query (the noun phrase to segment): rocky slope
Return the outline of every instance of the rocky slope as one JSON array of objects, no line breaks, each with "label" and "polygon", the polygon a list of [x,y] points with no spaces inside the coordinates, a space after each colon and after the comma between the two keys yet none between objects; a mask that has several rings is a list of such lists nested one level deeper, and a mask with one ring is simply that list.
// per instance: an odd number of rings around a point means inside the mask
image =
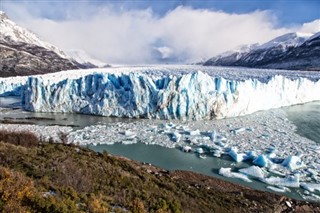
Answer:
[{"label": "rocky slope", "polygon": [[1,48],[0,57],[0,77],[19,76],[55,72],[68,69],[77,69],[78,67],[70,61],[62,51],[50,44],[41,40],[34,34],[18,26],[7,17],[6,14],[0,11],[0,50]]},{"label": "rocky slope", "polygon": [[264,44],[255,46],[244,51],[235,51],[216,56],[207,61],[202,65],[209,66],[236,66],[247,67],[262,68],[283,69],[306,70],[320,70],[320,34],[318,33],[308,38],[309,37],[302,36],[296,33],[289,33],[274,39]]}]

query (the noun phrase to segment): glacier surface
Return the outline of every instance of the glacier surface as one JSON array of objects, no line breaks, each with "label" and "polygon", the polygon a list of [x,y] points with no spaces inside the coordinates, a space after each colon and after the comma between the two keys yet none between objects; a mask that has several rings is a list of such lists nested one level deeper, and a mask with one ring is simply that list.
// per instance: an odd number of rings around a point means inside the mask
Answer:
[{"label": "glacier surface", "polygon": [[318,92],[320,88],[319,74],[308,72],[303,73],[286,71],[246,70],[239,70],[216,68],[205,68],[197,66],[166,66],[156,67],[124,67],[68,72],[63,72],[39,76],[33,76],[29,77],[22,95],[25,110],[40,112],[69,112],[107,116],[138,118],[148,118],[194,120],[231,117],[249,114],[260,110],[264,110],[308,102],[320,99]]}]

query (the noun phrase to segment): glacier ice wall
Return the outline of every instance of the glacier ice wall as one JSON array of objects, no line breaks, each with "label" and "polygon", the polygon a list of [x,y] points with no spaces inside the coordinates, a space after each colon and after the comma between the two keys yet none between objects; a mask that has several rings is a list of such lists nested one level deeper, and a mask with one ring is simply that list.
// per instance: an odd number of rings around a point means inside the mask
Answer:
[{"label": "glacier ice wall", "polygon": [[320,81],[311,80],[304,78],[289,79],[279,74],[265,81],[260,81],[256,79],[236,80],[228,80],[224,78],[211,76],[201,71],[179,75],[172,75],[154,76],[141,72],[88,74],[75,79],[65,78],[58,81],[51,81],[40,76],[29,77],[24,90],[23,97],[24,108],[31,111],[42,112],[70,112],[108,116],[143,118],[175,119],[192,120],[220,118],[238,116],[252,113],[257,111],[313,101],[320,100]]},{"label": "glacier ice wall", "polygon": [[20,96],[23,89],[23,87],[26,83],[27,79],[27,77],[11,77],[7,78],[0,78],[0,97],[9,96]]}]

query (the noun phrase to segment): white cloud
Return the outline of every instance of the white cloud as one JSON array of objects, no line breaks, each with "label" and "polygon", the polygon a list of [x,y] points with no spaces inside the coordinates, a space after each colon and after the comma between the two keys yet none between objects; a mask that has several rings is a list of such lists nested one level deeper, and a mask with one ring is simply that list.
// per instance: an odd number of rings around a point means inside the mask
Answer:
[{"label": "white cloud", "polygon": [[163,59],[167,59],[171,57],[173,53],[173,50],[170,48],[166,46],[163,46],[155,48],[161,55],[162,60]]},{"label": "white cloud", "polygon": [[297,31],[301,32],[299,33],[310,34],[314,34],[320,31],[320,19],[316,19],[318,20],[311,21],[313,22],[305,23],[300,27],[299,28]]},{"label": "white cloud", "polygon": [[[276,20],[272,13],[267,11],[257,11],[247,14],[230,14],[220,11],[214,11],[199,9],[195,9],[184,7],[179,7],[160,17],[154,14],[151,9],[143,10],[115,10],[111,7],[96,8],[96,11],[89,16],[87,12],[83,17],[72,15],[72,11],[68,11],[69,17],[77,17],[77,19],[57,20],[49,20],[36,17],[32,17],[32,13],[25,15],[26,19],[21,19],[17,20],[18,23],[30,29],[57,46],[62,49],[84,49],[88,54],[108,63],[120,63],[124,64],[143,63],[156,63],[165,59],[173,59],[179,62],[195,62],[203,58],[209,58],[217,54],[234,48],[244,44],[261,43],[267,41],[290,31],[290,29],[275,27]],[[76,12],[84,10],[77,8]],[[306,31],[309,26],[305,25]],[[94,11],[91,7],[90,11]]]}]

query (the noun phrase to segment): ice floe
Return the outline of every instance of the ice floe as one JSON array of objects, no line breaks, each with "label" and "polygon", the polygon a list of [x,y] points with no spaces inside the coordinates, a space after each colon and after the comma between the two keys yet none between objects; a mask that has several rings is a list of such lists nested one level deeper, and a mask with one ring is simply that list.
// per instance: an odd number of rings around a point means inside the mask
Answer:
[{"label": "ice floe", "polygon": [[219,173],[221,175],[225,177],[234,178],[240,179],[246,182],[251,182],[253,181],[249,179],[247,175],[235,172],[233,172],[232,173],[231,168],[220,168]]}]

